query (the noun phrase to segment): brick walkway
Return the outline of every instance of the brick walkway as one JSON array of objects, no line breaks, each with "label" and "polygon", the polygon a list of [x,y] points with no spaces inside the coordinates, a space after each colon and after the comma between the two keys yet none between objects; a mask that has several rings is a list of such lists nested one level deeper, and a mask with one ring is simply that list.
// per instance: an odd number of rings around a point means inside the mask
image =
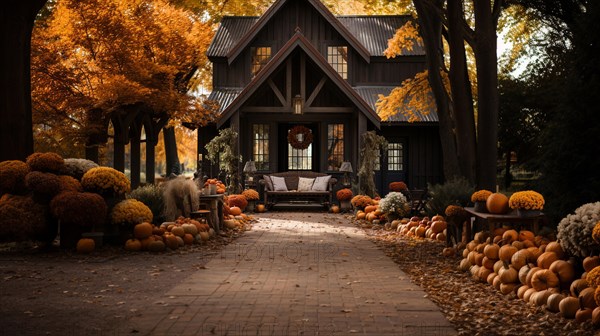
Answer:
[{"label": "brick walkway", "polygon": [[453,327],[419,287],[411,283],[407,276],[372,243],[367,240],[361,230],[354,227],[343,216],[320,213],[273,213],[261,214],[261,220],[254,228],[207,263],[206,268],[196,272],[176,286],[157,298],[155,304],[142,310],[142,314],[129,323],[141,335],[374,335],[456,335]]}]

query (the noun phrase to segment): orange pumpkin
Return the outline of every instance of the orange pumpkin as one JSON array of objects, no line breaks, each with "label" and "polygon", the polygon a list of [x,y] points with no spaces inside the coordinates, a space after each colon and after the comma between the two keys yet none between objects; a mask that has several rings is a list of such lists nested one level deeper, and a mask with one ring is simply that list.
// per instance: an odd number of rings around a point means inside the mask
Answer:
[{"label": "orange pumpkin", "polygon": [[535,236],[533,232],[526,230],[521,230],[519,233],[519,240],[522,241],[529,241],[533,242]]},{"label": "orange pumpkin", "polygon": [[138,239],[143,239],[148,237],[152,235],[153,233],[153,227],[150,223],[144,222],[145,223],[138,224],[134,226],[134,237]]},{"label": "orange pumpkin", "polygon": [[79,253],[91,253],[95,248],[95,242],[93,239],[89,238],[81,238],[77,243],[76,247],[76,251]]},{"label": "orange pumpkin", "polygon": [[552,242],[548,243],[545,249],[545,252],[554,252],[556,255],[558,259],[562,259],[564,256],[564,252],[561,246],[558,242]]},{"label": "orange pumpkin", "polygon": [[549,269],[557,275],[561,283],[562,284],[567,285],[571,283],[575,278],[575,269],[572,263],[562,260],[555,260],[551,265]]},{"label": "orange pumpkin", "polygon": [[486,205],[488,212],[495,214],[504,214],[508,212],[509,208],[509,200],[507,196],[503,194],[499,193],[493,193],[487,198]]},{"label": "orange pumpkin", "polygon": [[596,256],[588,256],[590,257],[586,257],[583,261],[583,266],[585,271],[588,272],[589,272],[594,268],[598,266],[600,266],[600,257]]},{"label": "orange pumpkin", "polygon": [[142,249],[142,245],[140,240],[136,239],[130,239],[126,241],[125,246],[125,250],[130,251],[139,251]]},{"label": "orange pumpkin", "polygon": [[551,265],[554,261],[558,260],[556,253],[552,252],[544,252],[538,257],[537,261],[538,267],[545,269],[549,269]]},{"label": "orange pumpkin", "polygon": [[340,211],[340,210],[339,206],[335,205],[333,205],[330,209],[331,212],[334,213],[339,213]]},{"label": "orange pumpkin", "polygon": [[234,207],[230,207],[229,211],[231,215],[237,216],[241,215],[242,212],[240,208],[236,206],[232,206]]},{"label": "orange pumpkin", "polygon": [[263,204],[260,204],[256,205],[255,211],[259,213],[261,213],[265,211],[265,205]]},{"label": "orange pumpkin", "polygon": [[374,211],[377,210],[377,206],[373,205],[370,205],[365,207],[364,212],[368,214],[369,213]]},{"label": "orange pumpkin", "polygon": [[365,219],[366,217],[366,213],[364,212],[358,212],[356,216],[356,219],[361,220]]},{"label": "orange pumpkin", "polygon": [[447,227],[447,222],[446,222],[442,220],[437,220],[433,222],[431,226],[432,231],[437,234],[443,232]]},{"label": "orange pumpkin", "polygon": [[557,276],[551,271],[547,269],[543,269],[535,272],[531,280],[531,287],[539,291],[550,288],[557,287],[559,284],[559,280]]}]

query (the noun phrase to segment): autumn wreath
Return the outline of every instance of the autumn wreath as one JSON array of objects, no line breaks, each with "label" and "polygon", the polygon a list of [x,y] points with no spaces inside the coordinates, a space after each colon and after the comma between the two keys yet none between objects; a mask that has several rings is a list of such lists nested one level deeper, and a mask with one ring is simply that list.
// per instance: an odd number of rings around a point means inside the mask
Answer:
[{"label": "autumn wreath", "polygon": [[[308,148],[308,146],[312,143],[313,139],[312,133],[310,129],[302,125],[298,125],[293,127],[288,134],[288,141],[293,148],[299,149],[303,150]],[[301,134],[302,136],[300,142],[298,135]]]}]

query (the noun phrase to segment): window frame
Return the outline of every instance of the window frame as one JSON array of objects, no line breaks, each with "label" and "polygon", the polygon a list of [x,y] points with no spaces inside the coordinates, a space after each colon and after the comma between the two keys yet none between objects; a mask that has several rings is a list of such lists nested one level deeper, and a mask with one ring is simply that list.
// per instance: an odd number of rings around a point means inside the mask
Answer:
[{"label": "window frame", "polygon": [[[271,45],[259,45],[250,47],[250,75],[253,79],[265,66],[273,56],[273,49]],[[268,56],[264,57],[266,54],[258,54],[255,52],[262,49],[268,49]],[[255,67],[259,67],[258,68],[255,73]],[[263,58],[258,58],[258,56],[262,56]],[[255,58],[257,59],[257,63],[255,63]],[[265,62],[261,62],[261,60],[264,61]]]},{"label": "window frame", "polygon": [[[256,165],[257,171],[270,171],[271,167],[271,153],[269,149],[270,148],[271,130],[271,123],[251,123],[251,134],[252,140],[250,145],[251,147],[251,157]],[[261,128],[262,126],[262,137],[257,138],[257,132],[255,131],[256,127]],[[259,149],[254,146],[262,146],[263,153],[256,153],[254,149]],[[256,160],[261,156],[262,161]]]},{"label": "window frame", "polygon": [[[327,61],[332,67],[343,79],[348,80],[350,73],[350,50],[347,45],[333,44],[327,44],[325,48],[325,57]],[[340,72],[339,66],[343,67],[344,63],[340,63],[330,60],[330,56],[332,57],[336,57],[336,60],[343,59],[343,53],[330,54],[330,50],[339,50],[339,48],[345,48],[346,57],[345,62],[345,71]]]}]

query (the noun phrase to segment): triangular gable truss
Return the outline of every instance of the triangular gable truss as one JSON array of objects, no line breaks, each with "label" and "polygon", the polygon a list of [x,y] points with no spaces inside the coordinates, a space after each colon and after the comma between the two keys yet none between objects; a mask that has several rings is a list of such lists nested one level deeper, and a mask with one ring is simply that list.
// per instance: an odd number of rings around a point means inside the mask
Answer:
[{"label": "triangular gable truss", "polygon": [[[230,64],[247,48],[250,43],[288,1],[289,0],[277,0],[259,19],[252,27],[236,44],[227,54],[228,63]],[[366,62],[370,64],[370,53],[354,35],[328,10],[326,6],[322,4],[320,0],[304,0],[311,4],[337,31],[345,39],[349,42],[349,43]]]},{"label": "triangular gable truss", "polygon": [[[287,68],[291,68],[289,60],[290,55],[299,47],[315,64],[324,74],[314,90],[307,95],[303,86],[301,88],[302,97],[306,97],[305,106],[309,108],[325,84],[326,80],[331,80],[350,101],[378,128],[380,127],[380,118],[373,110],[360,96],[329,64],[326,60],[298,30],[296,33],[266,65],[257,75],[242,91],[231,104],[224,109],[217,122],[217,127],[221,127],[235,112],[240,109],[249,98],[265,83],[270,86],[282,106],[283,107],[274,107],[275,110],[282,111],[291,111],[292,105],[291,91],[282,92],[272,80],[271,76],[284,62],[288,62]],[[332,111],[341,109],[336,107]],[[260,111],[266,111],[262,107]],[[288,74],[292,70],[287,70]],[[288,80],[292,80],[288,75]]]}]

